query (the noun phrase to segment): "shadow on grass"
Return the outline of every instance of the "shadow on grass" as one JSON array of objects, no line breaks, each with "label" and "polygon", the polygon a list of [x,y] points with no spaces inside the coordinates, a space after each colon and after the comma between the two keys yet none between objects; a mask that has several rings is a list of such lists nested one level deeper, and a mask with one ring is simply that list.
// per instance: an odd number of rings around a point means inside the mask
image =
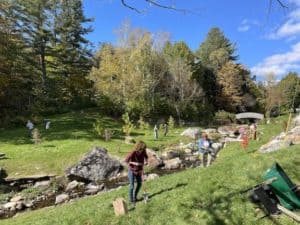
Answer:
[{"label": "shadow on grass", "polygon": [[186,183],[179,183],[174,186],[169,188],[163,189],[159,191],[149,195],[149,199],[150,199],[165,192],[174,190],[175,189],[186,186],[188,184]]},{"label": "shadow on grass", "polygon": [[[245,224],[252,224],[250,221],[245,221],[245,215],[249,214],[249,209],[246,204],[249,200],[248,199],[248,192],[245,192],[245,190],[238,190],[227,193],[227,195],[215,197],[211,197],[207,200],[202,200],[201,197],[192,199],[191,203],[181,203],[181,207],[188,209],[192,209],[199,210],[203,211],[209,215],[209,219],[205,224],[211,225],[240,224],[244,224],[247,222],[249,222]],[[279,225],[283,225],[274,218],[266,214],[264,216],[255,218],[252,222],[259,224],[259,221],[263,219],[268,219],[274,224]],[[235,198],[240,198],[241,201],[239,205],[239,209],[240,213],[237,214],[235,209],[237,204]],[[260,205],[255,205],[255,207],[258,207],[265,213],[264,209]],[[188,213],[190,214],[186,217],[187,219],[192,218],[192,213]],[[253,212],[255,210],[253,206]]]}]

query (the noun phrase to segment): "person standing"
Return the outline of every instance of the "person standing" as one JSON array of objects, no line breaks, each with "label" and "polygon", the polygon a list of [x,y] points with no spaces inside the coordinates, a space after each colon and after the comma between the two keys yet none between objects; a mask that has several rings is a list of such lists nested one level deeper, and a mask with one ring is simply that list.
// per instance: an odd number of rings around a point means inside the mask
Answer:
[{"label": "person standing", "polygon": [[[142,185],[142,181],[143,169],[144,165],[147,165],[148,161],[148,156],[146,152],[146,145],[143,141],[139,141],[135,146],[134,150],[127,155],[125,161],[128,165],[128,169],[129,189],[129,200],[134,206],[137,200],[138,193]],[[135,180],[136,182],[136,187],[134,191]]]},{"label": "person standing", "polygon": [[32,132],[34,128],[34,124],[30,121],[32,120],[28,120],[26,126],[28,130],[29,134],[29,138],[32,134]]},{"label": "person standing", "polygon": [[213,152],[214,152],[212,148],[212,141],[209,139],[207,134],[205,133],[203,133],[201,138],[198,141],[198,150],[199,152],[202,156],[202,163],[204,167],[206,167],[210,165],[213,157]]},{"label": "person standing", "polygon": [[164,130],[164,136],[167,136],[168,130],[168,124],[166,123],[165,122],[163,126]]},{"label": "person standing", "polygon": [[157,141],[158,137],[158,128],[156,124],[155,125],[153,130],[154,132],[154,137]]}]

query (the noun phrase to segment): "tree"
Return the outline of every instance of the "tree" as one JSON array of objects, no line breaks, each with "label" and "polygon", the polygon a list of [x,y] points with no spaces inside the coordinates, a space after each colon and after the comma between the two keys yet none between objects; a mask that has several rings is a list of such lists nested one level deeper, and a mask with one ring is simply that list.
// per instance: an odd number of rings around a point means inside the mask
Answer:
[{"label": "tree", "polygon": [[200,101],[203,96],[203,91],[196,80],[192,77],[193,75],[191,65],[187,64],[184,58],[177,57],[169,60],[168,62],[169,68],[168,86],[167,88],[168,100],[169,104],[175,108],[177,117],[181,124],[182,112],[186,108],[196,102]]},{"label": "tree", "polygon": [[200,46],[196,52],[196,56],[198,56],[203,66],[213,70],[215,72],[223,66],[227,61],[232,60],[230,61],[234,61],[239,57],[236,55],[234,55],[236,50],[235,45],[230,42],[224,35],[222,31],[219,28],[215,27],[210,29],[205,40]]},{"label": "tree", "polygon": [[234,64],[231,60],[224,65],[222,67],[218,72],[217,77],[218,90],[219,90],[217,97],[217,103],[220,109],[230,112],[236,112],[241,110],[240,107],[243,106],[243,97],[247,92],[247,76],[249,76],[249,71],[245,69],[242,65],[238,64]]},{"label": "tree", "polygon": [[282,96],[277,84],[276,79],[276,77],[274,73],[268,73],[267,75],[266,73],[265,94],[265,111],[268,115],[271,112],[274,107],[280,108],[280,107],[282,103]]},{"label": "tree", "polygon": [[295,112],[300,103],[300,80],[297,73],[295,72],[290,72],[278,83],[278,87],[281,93],[282,99],[282,105],[284,109],[289,111],[291,108]]}]

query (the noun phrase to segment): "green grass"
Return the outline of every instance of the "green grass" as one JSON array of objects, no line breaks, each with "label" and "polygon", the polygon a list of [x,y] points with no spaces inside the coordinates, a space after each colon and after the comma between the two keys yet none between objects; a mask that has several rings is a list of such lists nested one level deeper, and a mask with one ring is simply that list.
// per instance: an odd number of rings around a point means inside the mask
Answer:
[{"label": "green grass", "polygon": [[256,152],[259,146],[281,131],[281,122],[275,124],[258,126],[260,130],[264,132],[259,141],[250,143],[247,151],[241,150],[239,143],[231,144],[221,151],[220,155],[212,166],[207,168],[197,168],[162,177],[144,184],[151,196],[150,201],[146,204],[139,202],[136,209],[131,211],[125,216],[115,218],[111,201],[118,197],[123,197],[127,200],[127,187],[123,187],[119,190],[85,198],[71,203],[20,214],[16,218],[0,221],[4,225],[47,225],[82,225],[86,224],[95,225],[124,225],[138,224],[157,225],[191,225],[195,224],[206,225],[239,225],[243,224],[248,225],[258,224],[263,225],[279,224],[290,225],[297,223],[282,214],[275,222],[268,218],[260,219],[265,213],[255,210],[256,206],[249,202],[246,194],[240,194],[239,192],[263,181],[261,176],[276,161],[282,166],[292,180],[296,183],[300,183],[300,172],[299,168],[300,162],[299,146],[295,146],[272,153],[266,154],[260,154]]},{"label": "green grass", "polygon": [[[122,157],[134,147],[125,143],[124,138],[121,134],[122,125],[120,121],[105,117],[96,112],[92,109],[83,113],[77,112],[64,114],[51,117],[51,130],[45,131],[42,123],[38,125],[42,138],[42,143],[37,145],[33,144],[29,137],[24,124],[23,128],[0,130],[0,151],[6,154],[8,158],[0,161],[0,166],[7,170],[9,177],[19,177],[43,174],[49,174],[62,175],[65,169],[70,166],[79,161],[82,156],[90,150],[94,146],[106,147],[110,154],[117,156]],[[135,140],[144,140],[149,147],[155,147],[180,141],[179,133],[182,129],[173,130],[167,137],[161,137],[157,140],[154,139],[152,130],[137,130],[133,130],[133,136]],[[108,127],[117,131],[117,135],[111,141],[107,142],[97,136],[93,129],[93,124],[96,118],[103,120]]]}]

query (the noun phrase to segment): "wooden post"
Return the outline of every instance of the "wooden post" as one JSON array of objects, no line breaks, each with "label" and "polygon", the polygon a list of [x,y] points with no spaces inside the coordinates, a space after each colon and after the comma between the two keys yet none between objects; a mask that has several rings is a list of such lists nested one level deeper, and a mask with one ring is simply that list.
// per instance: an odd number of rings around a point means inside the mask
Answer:
[{"label": "wooden post", "polygon": [[127,211],[127,206],[125,200],[122,198],[117,198],[113,203],[114,211],[116,216],[119,216],[127,214],[128,210]]}]

